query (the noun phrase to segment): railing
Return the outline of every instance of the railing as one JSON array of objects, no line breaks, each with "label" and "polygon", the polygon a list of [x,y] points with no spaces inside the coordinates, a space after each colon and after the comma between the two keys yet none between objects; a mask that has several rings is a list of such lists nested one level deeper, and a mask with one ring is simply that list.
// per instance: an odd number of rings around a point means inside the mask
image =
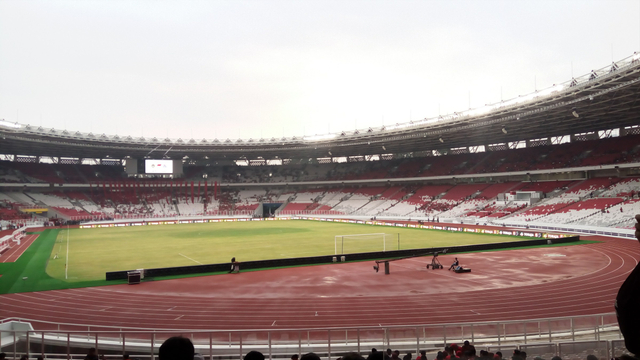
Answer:
[{"label": "railing", "polygon": [[612,228],[598,227],[569,224],[549,224],[518,222],[511,222],[507,220],[503,221],[495,220],[487,223],[490,225],[495,226],[506,226],[541,230],[552,231],[576,233],[580,234],[595,235],[619,237],[635,239],[635,235],[634,230],[630,229]]},{"label": "railing", "polygon": [[239,210],[237,211],[211,211],[204,214],[192,214],[170,215],[140,214],[94,215],[88,218],[83,216],[75,217],[70,217],[70,220],[84,220],[100,222],[101,221],[109,221],[111,222],[121,220],[151,220],[149,219],[159,220],[198,219],[202,218],[207,219],[217,217],[223,217],[252,216],[254,211],[252,210]]},{"label": "railing", "polygon": [[281,210],[278,214],[278,216],[287,216],[308,215],[344,215],[344,213],[340,211],[332,210]]},{"label": "railing", "polygon": [[[45,349],[58,348],[58,358],[63,352],[69,359],[73,353],[83,353],[83,349],[94,347],[107,354],[128,354],[153,359],[163,341],[172,336],[182,336],[190,338],[198,352],[211,360],[222,358],[240,358],[250,350],[262,351],[270,359],[309,352],[315,352],[329,359],[346,352],[367,352],[373,347],[381,349],[391,348],[407,352],[417,353],[421,350],[432,352],[440,350],[447,344],[458,343],[468,340],[479,350],[483,348],[492,351],[502,349],[510,351],[515,348],[526,349],[529,357],[577,354],[586,350],[602,358],[617,357],[624,348],[614,313],[594,315],[514,321],[503,321],[476,323],[335,328],[233,330],[162,330],[107,327],[34,321],[26,319],[5,319],[0,330],[0,351],[12,354],[45,355]],[[41,330],[25,330],[25,321],[30,321]],[[4,330],[10,325],[22,325],[20,330]]]}]

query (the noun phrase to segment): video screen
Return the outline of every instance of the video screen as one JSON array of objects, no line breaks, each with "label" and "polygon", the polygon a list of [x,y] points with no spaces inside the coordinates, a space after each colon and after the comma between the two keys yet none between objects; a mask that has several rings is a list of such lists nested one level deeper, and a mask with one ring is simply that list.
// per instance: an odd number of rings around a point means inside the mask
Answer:
[{"label": "video screen", "polygon": [[173,160],[159,160],[145,159],[145,174],[173,174]]}]

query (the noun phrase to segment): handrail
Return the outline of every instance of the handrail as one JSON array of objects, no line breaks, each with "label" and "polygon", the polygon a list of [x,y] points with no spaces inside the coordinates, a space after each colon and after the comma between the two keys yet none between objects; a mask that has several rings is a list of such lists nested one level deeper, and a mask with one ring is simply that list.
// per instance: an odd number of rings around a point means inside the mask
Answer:
[{"label": "handrail", "polygon": [[[412,324],[396,325],[374,326],[329,327],[313,328],[278,328],[230,330],[202,329],[166,329],[135,327],[80,324],[55,322],[17,317],[13,317],[0,320],[0,323],[12,321],[39,323],[55,325],[102,328],[110,328],[117,329],[120,331],[99,331],[102,333],[119,333],[123,330],[140,331],[152,331],[157,333],[170,332],[217,333],[245,333],[248,331],[258,332],[289,331],[333,331],[359,329],[363,330],[386,329],[403,329],[409,327],[422,327],[461,326],[505,325],[537,322],[564,321],[574,319],[616,316],[615,312],[607,313],[559,317],[537,318],[522,320],[500,320],[480,322],[445,323],[425,324]],[[64,332],[83,332],[81,331],[65,331]]]}]

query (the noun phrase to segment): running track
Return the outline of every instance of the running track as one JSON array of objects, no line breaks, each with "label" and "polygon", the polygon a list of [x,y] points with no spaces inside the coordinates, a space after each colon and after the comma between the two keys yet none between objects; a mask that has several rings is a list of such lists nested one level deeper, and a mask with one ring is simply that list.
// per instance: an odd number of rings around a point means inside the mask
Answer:
[{"label": "running track", "polygon": [[5,262],[14,262],[18,260],[18,259],[31,244],[39,236],[36,234],[32,234],[30,235],[26,235],[20,240],[21,244],[17,246],[14,245],[13,247],[0,256],[0,262],[4,263]]},{"label": "running track", "polygon": [[[461,265],[472,268],[472,274],[456,274],[446,270],[453,259],[452,255],[440,256],[445,270],[428,270],[424,267],[431,258],[414,258],[391,263],[391,274],[375,273],[370,262],[314,266],[172,280],[143,282],[139,285],[121,285],[31,293],[0,295],[0,318],[18,317],[49,322],[88,324],[94,329],[104,326],[169,329],[267,329],[399,325],[516,320],[606,313],[613,312],[613,301],[620,285],[636,265],[640,255],[640,245],[636,240],[595,237],[583,237],[603,243],[574,246],[481,253],[460,255]],[[33,321],[35,329],[48,329],[50,325]]]}]

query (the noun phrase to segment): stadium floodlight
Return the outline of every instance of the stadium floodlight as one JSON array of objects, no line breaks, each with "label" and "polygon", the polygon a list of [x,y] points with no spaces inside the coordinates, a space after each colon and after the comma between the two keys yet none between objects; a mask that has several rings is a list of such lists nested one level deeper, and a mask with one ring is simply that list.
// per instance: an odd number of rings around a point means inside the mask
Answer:
[{"label": "stadium floodlight", "polygon": [[502,127],[501,131],[505,134],[509,133],[508,132],[506,128],[507,127]]},{"label": "stadium floodlight", "polygon": [[444,139],[443,141],[442,137],[440,137],[439,140],[441,143],[444,143]]},{"label": "stadium floodlight", "polygon": [[19,124],[17,123],[12,123],[7,121],[3,119],[1,120],[0,121],[0,126],[2,126],[12,128],[19,128],[23,127]]},{"label": "stadium floodlight", "polygon": [[383,144],[382,148],[385,152],[386,150],[386,148]]},{"label": "stadium floodlight", "polygon": [[572,110],[572,115],[577,118],[579,118],[579,114],[577,112],[575,106]]},{"label": "stadium floodlight", "polygon": [[332,152],[330,151],[328,151],[328,155],[331,156],[332,156]]}]

